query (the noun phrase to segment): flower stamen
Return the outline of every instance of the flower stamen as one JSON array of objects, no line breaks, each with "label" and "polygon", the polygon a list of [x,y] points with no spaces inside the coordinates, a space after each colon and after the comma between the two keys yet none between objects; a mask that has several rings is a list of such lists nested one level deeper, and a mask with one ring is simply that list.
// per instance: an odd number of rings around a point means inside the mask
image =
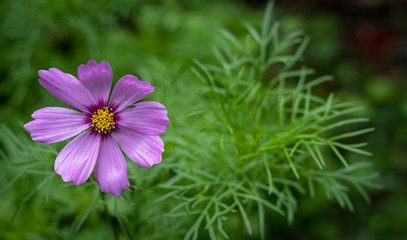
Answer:
[{"label": "flower stamen", "polygon": [[111,108],[105,107],[103,108],[98,110],[94,112],[91,119],[92,123],[91,127],[94,127],[96,132],[106,134],[112,130],[113,129],[115,129],[114,114],[113,112],[112,114],[113,109]]}]

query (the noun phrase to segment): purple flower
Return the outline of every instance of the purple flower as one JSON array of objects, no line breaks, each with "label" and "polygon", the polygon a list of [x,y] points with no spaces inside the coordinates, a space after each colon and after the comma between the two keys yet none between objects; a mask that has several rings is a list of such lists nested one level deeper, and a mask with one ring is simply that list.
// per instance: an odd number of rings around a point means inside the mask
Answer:
[{"label": "purple flower", "polygon": [[127,164],[121,150],[134,162],[143,167],[150,167],[161,162],[164,145],[159,135],[166,133],[166,127],[170,122],[167,116],[167,111],[161,103],[151,101],[134,103],[146,97],[156,89],[147,82],[141,81],[133,75],[126,75],[119,79],[109,98],[113,75],[111,65],[107,62],[98,63],[90,59],[86,65],[81,64],[78,68],[78,76],[80,80],[69,74],[54,68],[39,71],[39,83],[58,99],[80,111],[59,107],[48,107],[37,110],[31,115],[35,120],[25,124],[24,128],[30,132],[33,140],[44,143],[53,143],[62,141],[80,134],[61,150],[56,159],[54,167],[56,172],[60,175],[65,182],[73,181],[75,185],[83,184],[93,172],[102,192],[110,192],[118,198],[123,190],[129,187]]}]

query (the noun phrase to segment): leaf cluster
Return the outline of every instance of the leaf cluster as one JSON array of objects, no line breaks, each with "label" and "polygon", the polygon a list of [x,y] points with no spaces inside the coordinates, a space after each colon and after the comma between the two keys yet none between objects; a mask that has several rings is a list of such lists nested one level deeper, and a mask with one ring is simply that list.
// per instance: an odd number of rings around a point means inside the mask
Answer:
[{"label": "leaf cluster", "polygon": [[314,76],[314,70],[303,65],[303,54],[310,40],[300,30],[280,36],[279,23],[272,21],[272,2],[266,8],[261,29],[257,30],[249,24],[245,24],[247,34],[242,40],[226,30],[221,31],[227,42],[220,48],[213,49],[216,62],[212,64],[204,64],[195,60],[196,66],[192,70],[194,74],[202,83],[202,89],[207,105],[191,114],[200,128],[196,135],[192,137],[188,135],[173,139],[181,149],[172,157],[180,160],[174,167],[174,177],[161,187],[169,191],[157,201],[173,198],[180,200],[165,216],[178,218],[194,216],[194,220],[186,234],[184,239],[198,239],[202,230],[206,230],[211,239],[227,239],[231,238],[224,226],[225,220],[239,214],[248,234],[255,232],[264,239],[266,235],[267,217],[272,212],[285,216],[289,223],[293,221],[299,198],[307,193],[314,198],[316,190],[324,191],[328,198],[334,198],[343,208],[354,209],[349,194],[351,185],[368,201],[367,188],[379,188],[376,182],[377,174],[370,170],[370,163],[365,161],[349,162],[346,155],[350,152],[366,156],[372,155],[363,149],[365,142],[352,142],[358,137],[375,129],[366,126],[367,118],[356,116],[363,108],[350,102],[343,101],[331,94],[324,98],[315,93],[318,86],[325,82],[333,80],[331,76]]}]

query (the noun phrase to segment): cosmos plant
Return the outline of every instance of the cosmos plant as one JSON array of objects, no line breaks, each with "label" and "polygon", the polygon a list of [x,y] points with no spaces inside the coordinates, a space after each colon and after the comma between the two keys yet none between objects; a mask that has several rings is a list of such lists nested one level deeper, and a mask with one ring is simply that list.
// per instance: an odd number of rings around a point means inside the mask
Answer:
[{"label": "cosmos plant", "polygon": [[[156,93],[163,93],[166,107],[171,110],[171,130],[165,134],[166,151],[161,165],[145,169],[161,161],[164,148],[159,135],[164,133],[169,122],[165,107],[155,102],[137,102],[150,94],[155,89],[148,83],[128,74],[119,80],[108,98],[112,81],[112,70],[107,62],[96,63],[92,60],[78,68],[78,79],[55,68],[39,72],[41,85],[57,98],[76,109],[49,107],[34,111],[33,120],[25,125],[33,140],[45,143],[59,142],[79,135],[60,151],[56,145],[36,144],[30,139],[30,148],[16,144],[25,158],[33,161],[14,165],[22,166],[3,191],[12,186],[21,177],[26,185],[27,174],[44,177],[35,177],[37,186],[21,201],[21,206],[36,194],[47,199],[64,186],[71,186],[66,190],[71,194],[73,186],[58,179],[51,182],[53,171],[44,171],[50,164],[48,159],[55,159],[55,171],[66,181],[82,184],[88,179],[89,184],[79,190],[80,196],[66,194],[55,202],[81,199],[80,206],[71,213],[80,216],[74,221],[73,236],[92,212],[105,210],[104,215],[115,219],[112,228],[117,238],[137,239],[268,239],[273,233],[273,224],[278,217],[293,223],[301,200],[312,198],[315,206],[322,202],[334,200],[344,209],[354,210],[353,197],[357,191],[368,202],[370,189],[378,188],[377,180],[378,176],[370,161],[371,154],[366,150],[366,134],[374,130],[369,124],[369,119],[363,116],[363,107],[351,101],[343,100],[332,93],[325,96],[319,93],[325,83],[333,80],[332,76],[320,76],[305,63],[304,53],[310,41],[303,31],[286,32],[277,21],[272,20],[272,4],[268,3],[260,30],[247,23],[245,36],[236,35],[226,30],[221,31],[225,40],[223,45],[213,49],[213,59],[208,64],[196,59],[192,64],[192,77],[189,73],[181,73],[185,63],[173,63],[170,67],[168,62],[158,58],[145,64],[140,72],[143,80],[166,79],[158,83],[163,87]],[[120,197],[110,201],[99,189],[91,176],[92,170],[101,190]],[[128,166],[122,151],[135,163]],[[95,191],[93,199],[87,191],[93,187]],[[124,191],[129,185],[129,178],[132,186],[140,186]]]},{"label": "cosmos plant", "polygon": [[[222,31],[227,44],[213,50],[216,63],[206,64],[196,60],[192,72],[202,82],[204,99],[211,103],[203,105],[189,115],[202,126],[199,140],[187,134],[175,142],[184,144],[182,148],[187,150],[174,158],[182,159],[175,168],[176,174],[165,184],[160,186],[168,191],[160,200],[172,198],[179,202],[165,215],[176,219],[187,218],[192,222],[183,239],[200,239],[203,231],[212,239],[233,239],[242,237],[233,233],[236,229],[224,227],[232,216],[240,215],[241,222],[250,236],[256,231],[261,239],[265,239],[269,230],[267,226],[271,211],[283,216],[291,223],[298,206],[298,199],[304,195],[314,198],[319,192],[323,191],[328,199],[334,199],[344,208],[355,209],[348,194],[353,186],[368,202],[369,200],[366,188],[378,188],[377,175],[372,169],[369,161],[357,161],[346,158],[354,153],[366,156],[372,155],[363,149],[368,143],[355,142],[352,138],[371,132],[375,128],[365,127],[369,119],[358,115],[364,108],[349,101],[343,101],[332,93],[327,97],[321,97],[314,93],[316,88],[325,82],[334,80],[331,76],[315,76],[315,71],[303,65],[303,54],[309,42],[309,38],[304,36],[303,31],[296,31],[280,37],[280,23],[271,20],[272,10],[272,2],[266,8],[262,26],[260,31],[246,23],[247,35],[241,39],[226,30]],[[204,149],[201,145],[210,146]]]},{"label": "cosmos plant", "polygon": [[113,75],[111,65],[107,62],[98,63],[90,59],[87,64],[78,66],[78,74],[80,81],[73,76],[54,68],[39,71],[39,83],[56,97],[77,110],[59,107],[48,107],[37,110],[31,115],[35,119],[24,126],[30,133],[33,140],[44,143],[53,143],[63,141],[79,134],[76,138],[67,145],[58,155],[55,162],[55,170],[66,182],[73,181],[75,185],[83,184],[94,170],[95,177],[103,192],[110,192],[118,198],[123,190],[129,187],[127,163],[120,149],[121,148],[133,162],[143,167],[148,167],[161,162],[164,145],[159,135],[164,134],[169,123],[165,107],[157,102],[144,102],[134,103],[146,97],[155,90],[149,83],[141,81],[135,76],[127,75],[119,79],[112,92],[110,99],[109,98]]}]

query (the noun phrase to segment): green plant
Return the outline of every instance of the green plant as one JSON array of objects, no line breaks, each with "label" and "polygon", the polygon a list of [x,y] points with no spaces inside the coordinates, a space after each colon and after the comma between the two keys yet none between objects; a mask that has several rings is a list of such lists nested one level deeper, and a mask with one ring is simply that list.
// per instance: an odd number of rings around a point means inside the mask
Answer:
[{"label": "green plant", "polygon": [[196,135],[186,134],[177,138],[177,148],[182,150],[172,152],[177,156],[170,156],[178,160],[173,167],[175,174],[167,183],[160,185],[169,192],[156,201],[174,197],[179,201],[166,216],[171,217],[194,217],[194,221],[185,235],[185,239],[198,239],[199,231],[207,230],[211,239],[230,238],[224,227],[225,221],[235,212],[239,213],[248,234],[252,234],[254,225],[258,225],[258,231],[264,240],[266,230],[265,217],[268,211],[276,212],[287,217],[288,223],[293,221],[299,196],[308,193],[313,198],[317,186],[326,193],[327,198],[334,198],[343,208],[354,209],[348,194],[351,185],[368,201],[368,196],[365,189],[379,187],[375,182],[377,174],[369,171],[370,163],[365,161],[349,162],[346,158],[345,152],[352,152],[363,155],[370,156],[368,152],[362,149],[368,143],[350,143],[345,140],[370,132],[374,128],[348,129],[348,125],[362,124],[368,122],[367,118],[351,116],[364,108],[355,105],[351,102],[344,102],[330,94],[326,99],[313,93],[315,88],[324,82],[333,80],[331,76],[313,77],[315,71],[303,65],[303,54],[310,39],[303,36],[303,31],[296,31],[280,37],[279,22],[272,23],[272,2],[266,7],[262,28],[258,31],[250,25],[246,24],[248,33],[242,41],[226,30],[222,32],[228,43],[220,49],[214,48],[214,55],[217,61],[213,64],[204,64],[195,60],[197,67],[191,70],[202,83],[206,104],[190,114],[194,116],[194,124],[198,129]]}]

